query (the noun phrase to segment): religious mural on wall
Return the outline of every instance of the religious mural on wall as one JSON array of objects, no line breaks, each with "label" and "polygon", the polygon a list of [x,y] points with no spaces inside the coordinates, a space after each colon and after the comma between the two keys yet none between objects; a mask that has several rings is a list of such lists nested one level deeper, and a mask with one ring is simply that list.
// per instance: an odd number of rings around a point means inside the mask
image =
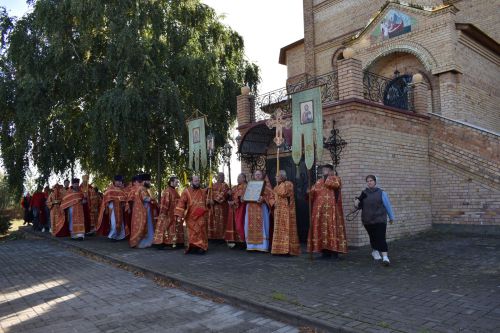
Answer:
[{"label": "religious mural on wall", "polygon": [[396,10],[390,9],[383,18],[377,25],[371,35],[372,42],[380,41],[385,40],[405,34],[412,31],[412,27],[414,27],[417,21],[412,17],[406,14]]}]

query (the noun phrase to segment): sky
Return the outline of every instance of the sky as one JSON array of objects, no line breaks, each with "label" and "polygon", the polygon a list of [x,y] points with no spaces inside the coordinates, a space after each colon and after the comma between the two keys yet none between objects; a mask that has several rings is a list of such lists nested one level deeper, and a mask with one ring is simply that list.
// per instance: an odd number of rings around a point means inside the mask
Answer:
[{"label": "sky", "polygon": [[[278,64],[280,48],[303,38],[303,21],[302,0],[202,0],[202,2],[214,8],[219,15],[223,15],[222,21],[243,36],[245,43],[245,52],[248,59],[260,66],[262,79],[259,91],[264,92],[274,90],[285,86],[286,76],[286,66]],[[24,0],[0,0],[0,6],[6,7],[9,14],[20,17],[30,10]]]},{"label": "sky", "polygon": [[[258,92],[262,93],[284,87],[286,83],[286,66],[278,64],[280,48],[303,38],[303,0],[202,0],[202,2],[212,7],[220,15],[223,22],[241,35],[245,43],[245,53],[248,60],[257,64],[261,70],[261,82]],[[10,15],[19,17],[30,10],[24,0],[0,0],[0,6],[6,7]],[[239,162],[234,158],[232,162],[232,183],[235,184],[237,175],[240,171]],[[234,137],[238,134],[234,131]]]},{"label": "sky", "polygon": [[223,22],[243,36],[245,43],[245,50],[248,60],[256,63],[261,67],[262,82],[259,88],[259,92],[265,92],[284,87],[286,82],[286,66],[278,64],[280,48],[303,38],[303,0],[203,0],[203,2],[215,9],[217,13],[225,15]]}]

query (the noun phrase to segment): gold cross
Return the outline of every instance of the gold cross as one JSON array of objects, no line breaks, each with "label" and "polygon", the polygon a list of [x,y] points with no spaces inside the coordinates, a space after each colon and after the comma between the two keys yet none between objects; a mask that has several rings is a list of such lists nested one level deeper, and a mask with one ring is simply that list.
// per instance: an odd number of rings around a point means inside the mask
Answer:
[{"label": "gold cross", "polygon": [[290,119],[283,119],[283,112],[281,108],[277,108],[275,112],[275,119],[270,119],[266,121],[266,125],[271,129],[276,127],[276,133],[275,137],[273,141],[275,142],[277,146],[281,146],[282,145],[284,141],[283,136],[283,128],[290,128],[291,124],[291,123]]}]

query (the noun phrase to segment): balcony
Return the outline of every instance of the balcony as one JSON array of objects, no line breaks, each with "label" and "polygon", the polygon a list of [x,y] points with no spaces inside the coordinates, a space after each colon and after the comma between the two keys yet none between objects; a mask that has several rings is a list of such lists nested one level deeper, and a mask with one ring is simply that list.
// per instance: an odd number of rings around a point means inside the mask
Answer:
[{"label": "balcony", "polygon": [[414,91],[412,83],[412,75],[408,74],[400,75],[397,71],[392,79],[366,71],[362,72],[362,80],[358,80],[356,85],[352,88],[354,79],[350,77],[341,76],[339,81],[339,72],[335,71],[312,78],[303,75],[301,79],[289,84],[285,87],[261,94],[255,96],[254,102],[252,123],[270,118],[274,110],[279,107],[283,109],[285,114],[290,112],[291,104],[291,100],[293,93],[317,86],[321,87],[323,106],[328,106],[338,102],[341,100],[355,97],[364,99],[371,102],[407,111],[415,112],[414,101]]}]

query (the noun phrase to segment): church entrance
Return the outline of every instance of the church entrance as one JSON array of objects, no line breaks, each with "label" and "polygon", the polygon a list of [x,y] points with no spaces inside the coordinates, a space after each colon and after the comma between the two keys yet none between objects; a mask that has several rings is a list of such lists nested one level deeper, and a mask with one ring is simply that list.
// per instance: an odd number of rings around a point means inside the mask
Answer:
[{"label": "church entrance", "polygon": [[[306,243],[309,229],[309,210],[308,201],[306,197],[308,186],[308,170],[306,169],[305,162],[302,160],[299,166],[299,177],[297,177],[297,169],[291,156],[280,158],[280,169],[285,170],[287,174],[288,180],[293,182],[294,186],[296,206],[297,222],[297,229],[299,237],[301,243]],[[273,187],[276,185],[276,181],[275,177],[276,173],[276,159],[268,159],[266,162],[266,172],[270,179]],[[315,167],[310,171],[314,174]],[[310,179],[314,182],[314,176]]]},{"label": "church entrance", "polygon": [[[242,162],[246,164],[251,174],[258,169],[265,170],[270,180],[273,187],[276,185],[276,159],[268,157],[268,148],[273,145],[272,141],[275,135],[275,129],[269,129],[266,124],[262,121],[254,124],[240,140],[238,154]],[[288,180],[292,181],[294,185],[296,205],[297,229],[300,241],[303,243],[307,242],[309,226],[309,210],[308,201],[306,197],[308,186],[308,175],[304,160],[302,160],[299,166],[299,174],[297,178],[297,169],[291,156],[285,156],[280,158],[280,169],[287,171]],[[288,133],[284,133],[288,148],[291,135],[291,129]],[[314,185],[316,179],[314,170],[317,170],[313,165],[311,178]]]}]

